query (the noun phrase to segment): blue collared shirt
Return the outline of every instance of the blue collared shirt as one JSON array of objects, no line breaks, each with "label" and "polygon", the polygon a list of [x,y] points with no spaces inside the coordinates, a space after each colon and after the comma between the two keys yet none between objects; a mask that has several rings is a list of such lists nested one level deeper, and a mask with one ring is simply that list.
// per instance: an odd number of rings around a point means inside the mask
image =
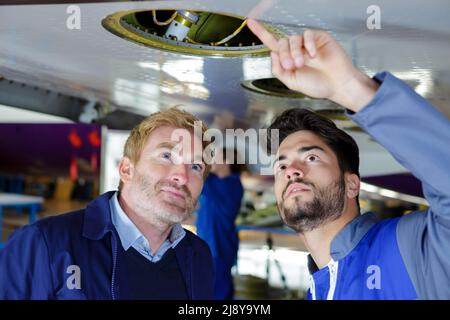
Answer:
[{"label": "blue collared shirt", "polygon": [[126,252],[131,246],[135,249],[147,259],[152,262],[158,262],[170,248],[175,248],[178,243],[183,239],[186,233],[182,226],[179,224],[175,224],[172,229],[168,238],[165,240],[156,253],[152,254],[148,241],[126,214],[121,207],[118,200],[118,191],[111,198],[109,202],[111,211],[112,220],[113,224],[117,231],[123,248]]}]

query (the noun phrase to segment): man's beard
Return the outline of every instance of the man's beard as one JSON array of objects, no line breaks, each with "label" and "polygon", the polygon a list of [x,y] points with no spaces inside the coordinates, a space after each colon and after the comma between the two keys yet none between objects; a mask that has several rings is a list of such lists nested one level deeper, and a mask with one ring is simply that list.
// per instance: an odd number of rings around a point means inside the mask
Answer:
[{"label": "man's beard", "polygon": [[[155,183],[148,176],[140,174],[136,179],[134,192],[138,194],[137,204],[144,218],[147,218],[151,220],[158,220],[159,222],[171,224],[182,222],[192,214],[197,204],[197,199],[194,200],[190,192],[186,186],[180,186],[174,182],[165,180],[160,180]],[[161,197],[162,189],[164,187],[170,187],[175,189],[184,193],[185,197],[185,205],[181,206],[174,201],[170,201]]]},{"label": "man's beard", "polygon": [[288,183],[284,191],[293,183],[297,182],[307,185],[312,189],[314,197],[312,200],[305,203],[301,203],[301,196],[296,196],[292,199],[295,202],[289,207],[284,207],[285,199],[282,199],[278,206],[279,206],[280,215],[286,225],[300,233],[318,228],[328,222],[336,220],[342,215],[345,202],[345,183],[342,173],[337,181],[323,188],[317,188],[311,183],[298,179]]}]

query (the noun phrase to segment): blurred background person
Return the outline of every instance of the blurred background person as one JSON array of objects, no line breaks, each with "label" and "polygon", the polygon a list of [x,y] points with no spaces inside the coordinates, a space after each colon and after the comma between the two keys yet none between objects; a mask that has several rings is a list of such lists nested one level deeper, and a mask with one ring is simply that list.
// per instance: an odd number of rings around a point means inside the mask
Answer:
[{"label": "blurred background person", "polygon": [[[234,291],[233,277],[231,271],[237,260],[237,255],[239,244],[238,234],[235,223],[235,219],[239,213],[244,192],[240,177],[240,173],[245,169],[244,165],[239,164],[237,150],[228,148],[228,154],[234,155],[233,160],[226,156],[227,148],[222,148],[215,157],[216,163],[212,164],[210,173],[205,181],[199,201],[200,207],[197,213],[196,227],[198,236],[207,242],[211,250],[215,267],[214,298],[222,300],[233,299]],[[226,158],[230,161],[225,161]]]}]

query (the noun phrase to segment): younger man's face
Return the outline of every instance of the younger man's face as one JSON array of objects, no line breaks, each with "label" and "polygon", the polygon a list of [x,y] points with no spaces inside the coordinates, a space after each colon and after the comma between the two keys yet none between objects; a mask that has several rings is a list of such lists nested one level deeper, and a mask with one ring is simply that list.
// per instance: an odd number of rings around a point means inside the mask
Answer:
[{"label": "younger man's face", "polygon": [[317,135],[309,131],[303,130],[293,133],[284,139],[278,150],[274,166],[275,194],[281,218],[288,226],[299,232],[309,231],[318,227],[329,221],[335,220],[343,213],[346,199],[344,176],[341,172],[336,155]]}]

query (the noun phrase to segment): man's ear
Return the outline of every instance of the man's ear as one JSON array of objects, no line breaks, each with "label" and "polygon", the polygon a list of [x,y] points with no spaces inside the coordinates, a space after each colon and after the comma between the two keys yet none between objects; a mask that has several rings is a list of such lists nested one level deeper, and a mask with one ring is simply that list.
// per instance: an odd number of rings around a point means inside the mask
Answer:
[{"label": "man's ear", "polygon": [[352,199],[357,197],[359,195],[360,187],[360,181],[359,177],[355,174],[349,173],[345,173],[346,189],[346,193],[347,197]]},{"label": "man's ear", "polygon": [[131,181],[134,173],[134,166],[132,162],[128,157],[124,156],[121,160],[119,164],[119,173],[121,181],[124,183]]}]

